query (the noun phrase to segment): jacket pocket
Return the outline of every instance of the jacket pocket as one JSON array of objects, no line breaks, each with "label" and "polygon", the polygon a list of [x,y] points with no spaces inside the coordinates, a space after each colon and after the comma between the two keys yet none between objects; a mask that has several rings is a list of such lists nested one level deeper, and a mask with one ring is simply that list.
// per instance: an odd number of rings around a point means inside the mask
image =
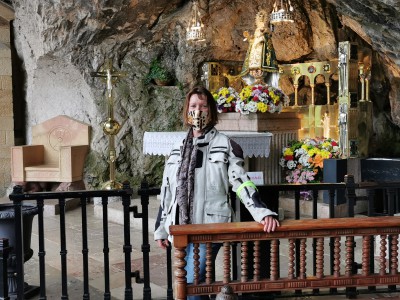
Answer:
[{"label": "jacket pocket", "polygon": [[213,194],[218,196],[226,194],[228,191],[228,154],[222,151],[220,152],[210,152],[208,157],[207,170],[207,184],[208,182],[207,191],[207,197],[213,197]]},{"label": "jacket pocket", "polygon": [[204,223],[226,223],[231,221],[231,211],[229,207],[225,208],[227,209],[216,210],[214,209],[210,210],[206,210],[205,218]]},{"label": "jacket pocket", "polygon": [[222,151],[220,152],[215,152],[211,151],[208,158],[210,162],[215,163],[223,163],[227,164],[228,162],[228,155],[227,153]]}]

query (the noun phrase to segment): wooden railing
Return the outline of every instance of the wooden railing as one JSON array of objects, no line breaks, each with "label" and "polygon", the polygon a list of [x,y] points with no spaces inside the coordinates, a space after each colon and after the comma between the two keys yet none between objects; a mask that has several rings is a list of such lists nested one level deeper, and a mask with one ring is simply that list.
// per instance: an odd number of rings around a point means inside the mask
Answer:
[{"label": "wooden railing", "polygon": [[[279,228],[273,233],[262,232],[262,225],[255,222],[241,222],[225,224],[182,225],[169,227],[174,239],[176,299],[185,300],[187,295],[218,294],[223,285],[230,285],[237,294],[260,292],[287,291],[305,292],[310,290],[315,294],[323,293],[326,289],[330,294],[343,287],[348,297],[357,294],[356,287],[367,287],[372,290],[379,286],[386,286],[389,291],[396,291],[396,285],[400,285],[400,276],[398,268],[398,239],[400,231],[400,217],[386,216],[379,217],[291,220],[284,220]],[[187,243],[194,243],[196,249],[200,243],[206,243],[206,282],[199,282],[199,270],[195,268],[195,282],[191,284],[186,283],[185,259]],[[223,273],[222,278],[214,278],[211,247],[212,243],[223,243],[219,256],[223,254],[222,267]],[[234,279],[231,274],[233,245],[240,246],[241,259],[239,263],[240,267],[240,278]],[[268,254],[260,250],[265,240],[269,243],[269,275],[261,277],[263,267],[260,263],[261,257]],[[373,263],[374,257],[373,246],[376,236],[380,236],[379,249],[378,265]],[[286,267],[280,258],[282,254],[287,255]],[[360,260],[360,272],[356,266],[356,259]],[[307,268],[315,265],[314,271],[308,272]],[[194,256],[194,265],[198,264],[198,256]],[[327,267],[332,259],[334,268]],[[312,250],[306,249],[311,244]],[[288,270],[285,275],[281,270]],[[249,255],[254,258],[249,260]]]}]

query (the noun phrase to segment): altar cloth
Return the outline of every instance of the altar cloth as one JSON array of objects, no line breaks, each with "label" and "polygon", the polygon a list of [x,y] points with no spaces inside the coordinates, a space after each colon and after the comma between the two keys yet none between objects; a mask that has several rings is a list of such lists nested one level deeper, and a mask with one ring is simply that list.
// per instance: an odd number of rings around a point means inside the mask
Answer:
[{"label": "altar cloth", "polygon": [[[270,145],[273,134],[268,132],[253,132],[231,131],[219,131],[228,136],[242,147],[244,153],[244,157],[268,157],[270,152]],[[145,132],[143,139],[143,153],[151,155],[161,155],[165,156],[169,155],[172,148],[175,144],[184,139],[187,133],[185,132]]]}]

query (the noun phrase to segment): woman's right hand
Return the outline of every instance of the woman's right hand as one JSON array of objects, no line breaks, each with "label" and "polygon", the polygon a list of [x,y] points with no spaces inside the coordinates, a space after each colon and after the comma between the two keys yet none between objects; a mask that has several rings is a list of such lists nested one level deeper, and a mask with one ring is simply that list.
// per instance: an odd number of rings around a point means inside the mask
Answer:
[{"label": "woman's right hand", "polygon": [[163,249],[167,249],[168,245],[169,247],[169,243],[168,239],[161,239],[157,240],[157,243],[159,247]]}]

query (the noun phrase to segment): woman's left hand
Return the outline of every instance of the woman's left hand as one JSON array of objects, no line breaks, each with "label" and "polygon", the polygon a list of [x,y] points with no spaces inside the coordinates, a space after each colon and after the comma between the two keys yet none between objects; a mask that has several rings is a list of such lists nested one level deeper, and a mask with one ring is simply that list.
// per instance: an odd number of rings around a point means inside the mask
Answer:
[{"label": "woman's left hand", "polygon": [[261,221],[261,225],[262,223],[264,227],[263,230],[268,233],[275,231],[276,228],[280,226],[279,221],[275,218],[272,216],[267,216]]}]

